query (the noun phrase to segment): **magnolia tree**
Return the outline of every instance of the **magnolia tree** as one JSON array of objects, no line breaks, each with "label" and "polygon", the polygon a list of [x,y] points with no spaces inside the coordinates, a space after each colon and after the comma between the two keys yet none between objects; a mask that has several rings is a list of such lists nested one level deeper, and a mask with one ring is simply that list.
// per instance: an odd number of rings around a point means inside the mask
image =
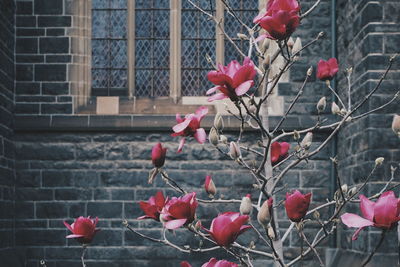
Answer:
[{"label": "magnolia tree", "polygon": [[[334,58],[319,61],[316,73],[317,78],[325,82],[329,91],[335,95],[337,102],[327,103],[326,97],[322,97],[315,106],[319,116],[312,127],[284,133],[281,127],[287,116],[296,104],[313,73],[313,68],[309,68],[297,93],[277,125],[269,125],[268,114],[268,100],[284,74],[289,71],[305,48],[318,43],[324,33],[319,34],[310,42],[303,45],[298,37],[294,43],[291,36],[302,22],[319,5],[319,0],[308,10],[302,10],[297,0],[269,0],[264,11],[254,18],[254,25],[245,25],[226,1],[222,0],[226,9],[248,32],[237,35],[249,42],[249,51],[241,51],[224,31],[219,20],[196,4],[187,0],[196,8],[215,22],[227,39],[244,59],[242,64],[235,60],[224,66],[220,64],[207,74],[207,78],[214,86],[206,92],[209,102],[229,99],[236,110],[227,111],[240,122],[238,137],[229,140],[224,134],[224,123],[221,115],[217,114],[209,134],[201,126],[201,121],[208,112],[208,108],[203,106],[182,118],[178,113],[176,117],[177,124],[172,128],[172,135],[180,138],[177,153],[181,152],[187,139],[193,138],[202,145],[207,140],[222,154],[229,156],[241,168],[246,169],[254,179],[259,194],[257,202],[253,202],[249,195],[235,199],[216,198],[217,188],[211,176],[205,177],[204,188],[210,199],[198,199],[196,193],[185,191],[185,185],[177,183],[163,167],[167,156],[167,150],[160,142],[154,146],[151,153],[154,167],[149,174],[149,184],[159,177],[181,196],[177,197],[165,196],[160,192],[139,204],[144,215],[137,219],[149,219],[160,223],[164,229],[162,237],[148,236],[131,227],[127,221],[122,222],[128,230],[143,238],[172,247],[183,253],[206,252],[224,250],[237,261],[231,262],[221,259],[212,258],[202,266],[253,266],[254,257],[274,260],[276,266],[292,266],[301,261],[309,254],[313,253],[320,266],[324,264],[316,248],[333,233],[341,222],[348,227],[358,228],[351,239],[356,240],[361,230],[369,226],[381,229],[382,237],[374,250],[364,261],[363,266],[367,264],[384,240],[385,234],[395,228],[400,218],[399,200],[391,190],[396,186],[392,184],[397,168],[391,167],[391,178],[376,195],[368,196],[360,194],[384,159],[377,158],[364,182],[356,186],[347,186],[336,175],[337,191],[324,203],[310,210],[311,193],[297,190],[288,193],[281,185],[290,170],[300,163],[313,157],[321,151],[344,126],[381,109],[397,100],[399,92],[383,105],[371,110],[360,112],[361,108],[377,90],[391,68],[394,57],[389,60],[387,69],[378,83],[368,94],[356,101],[351,98],[351,68],[346,71],[349,86],[343,100],[329,84],[339,70],[338,61]],[[64,224],[72,233],[66,238],[73,238],[83,244],[82,265],[85,266],[84,259],[85,250],[97,231],[97,219],[78,217],[72,225]],[[200,216],[195,215],[199,205],[212,203],[240,203],[240,210],[227,210],[213,219],[210,225],[202,225]],[[166,232],[183,228],[204,241],[196,247],[174,243],[168,239]],[[297,231],[304,244],[299,254],[289,260],[283,256],[283,244],[291,231]],[[267,249],[260,249],[251,244],[240,244],[237,240],[238,236],[254,230]],[[258,132],[258,138],[252,146],[242,144],[242,137],[247,126]],[[277,214],[277,209],[284,209],[291,223],[285,233],[279,228]],[[313,132],[328,128],[331,133],[319,144],[313,147]],[[342,212],[348,203],[359,203],[361,215]],[[319,224],[319,230],[310,239],[303,232],[312,222]],[[400,116],[394,115],[392,127],[394,133],[400,137]],[[329,104],[335,119],[332,123],[321,115]],[[257,164],[251,163],[241,155],[244,150],[255,155]],[[293,138],[297,143],[297,147],[290,147],[282,138]],[[275,203],[278,194],[287,194],[284,203]],[[250,213],[256,213],[257,222],[251,220]],[[320,210],[329,215],[325,219],[320,216]],[[331,159],[336,168],[338,163],[335,157]],[[189,262],[182,262],[180,266],[191,266]],[[256,62],[249,58],[259,58]]]}]

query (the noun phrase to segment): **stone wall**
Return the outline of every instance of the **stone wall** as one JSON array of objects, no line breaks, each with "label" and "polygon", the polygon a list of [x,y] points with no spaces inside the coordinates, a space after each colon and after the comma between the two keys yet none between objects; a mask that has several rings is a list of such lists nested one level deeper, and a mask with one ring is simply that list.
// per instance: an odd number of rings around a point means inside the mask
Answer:
[{"label": "stone wall", "polygon": [[6,258],[5,255],[12,255],[14,244],[14,187],[15,183],[14,164],[14,148],[12,140],[13,128],[14,92],[14,50],[15,44],[14,40],[15,36],[14,24],[15,2],[12,0],[1,0],[0,3],[0,91],[0,211],[0,258]]},{"label": "stone wall", "polygon": [[[354,71],[351,82],[353,105],[362,100],[362,96],[368,94],[377,84],[388,64],[389,58],[394,54],[399,52],[400,31],[398,25],[399,21],[400,3],[396,1],[344,1],[338,0],[338,41],[339,61],[343,67],[353,67]],[[390,129],[393,115],[400,112],[398,99],[383,110],[365,117],[359,121],[351,124],[341,131],[338,140],[338,146],[340,165],[340,176],[349,184],[361,184],[374,166],[374,162],[377,157],[385,157],[385,164],[375,172],[372,178],[376,183],[368,188],[365,193],[374,194],[382,188],[382,183],[390,178],[390,165],[397,166],[400,160],[400,141]],[[380,236],[380,231],[373,228],[361,233],[359,240],[351,242],[351,233],[353,229],[342,231],[339,240],[338,246],[346,249],[365,253],[374,249]],[[375,108],[390,100],[398,90],[400,65],[397,60],[391,71],[375,95],[367,102],[362,110]],[[390,241],[386,241],[379,252],[391,253],[394,255],[398,252],[395,232],[389,235]],[[347,80],[341,74],[338,88],[342,97],[347,100]],[[386,254],[384,257],[375,257],[376,262],[389,259]],[[387,266],[396,264],[397,260],[394,256]],[[354,211],[359,210],[356,206]]]}]

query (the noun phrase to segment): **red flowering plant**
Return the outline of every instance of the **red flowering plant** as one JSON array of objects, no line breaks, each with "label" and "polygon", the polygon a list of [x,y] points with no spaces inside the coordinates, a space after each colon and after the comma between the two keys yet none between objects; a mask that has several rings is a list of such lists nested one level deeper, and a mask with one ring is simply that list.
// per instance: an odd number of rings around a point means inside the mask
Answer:
[{"label": "red flowering plant", "polygon": [[[304,174],[300,179],[294,173],[294,168],[303,168],[302,164],[310,164],[317,175],[327,175],[318,171],[313,161],[331,142],[344,127],[374,112],[381,110],[398,99],[399,92],[380,106],[369,109],[366,104],[377,91],[393,63],[394,58],[390,59],[387,69],[375,88],[369,91],[362,101],[353,104],[352,69],[348,68],[344,72],[350,85],[339,95],[329,81],[335,79],[342,67],[334,57],[327,61],[309,62],[309,66],[295,96],[284,105],[277,120],[269,118],[277,100],[273,97],[281,80],[299,60],[307,48],[321,41],[322,32],[303,45],[299,37],[294,43],[293,38],[302,23],[319,5],[320,0],[304,11],[297,0],[269,0],[265,9],[254,20],[254,25],[245,25],[227,1],[222,1],[228,13],[240,23],[245,31],[237,36],[248,43],[248,50],[243,52],[239,46],[232,46],[241,57],[224,64],[212,64],[214,69],[206,75],[210,86],[202,89],[210,104],[199,103],[197,109],[183,117],[176,113],[176,124],[170,130],[170,136],[180,137],[177,153],[181,152],[187,139],[193,138],[205,149],[215,149],[206,160],[213,161],[211,155],[219,155],[207,170],[207,177],[196,181],[198,175],[176,178],[173,174],[180,172],[180,165],[174,162],[175,170],[169,173],[165,147],[160,143],[150,147],[152,169],[149,176],[149,183],[158,185],[164,183],[168,188],[166,196],[159,192],[136,205],[143,211],[138,219],[150,219],[156,221],[162,229],[158,236],[143,233],[140,228],[136,229],[125,219],[124,226],[137,236],[175,249],[188,255],[192,253],[227,253],[234,262],[209,257],[206,266],[254,266],[253,261],[263,257],[274,262],[275,266],[287,267],[300,265],[302,260],[309,256],[323,266],[318,245],[332,237],[341,224],[357,228],[354,240],[363,229],[370,226],[382,230],[382,244],[385,234],[393,230],[400,219],[399,201],[388,188],[394,179],[396,168],[391,169],[392,179],[384,184],[377,194],[368,197],[361,194],[377,169],[383,167],[383,158],[377,158],[367,179],[359,185],[347,184],[339,175],[334,175],[337,188],[333,194],[326,194],[322,203],[315,193],[320,185],[310,188],[296,186],[296,179],[301,180],[301,184],[312,184]],[[292,130],[287,130],[287,118],[296,116],[292,109],[300,103],[315,101],[314,112],[307,122],[308,126]],[[221,159],[230,160],[238,169],[229,166],[230,173],[247,171],[251,180],[240,179],[241,193],[234,191],[239,185],[226,178],[220,178],[215,167]],[[321,97],[318,102],[312,97],[306,100],[302,99],[302,95],[313,76],[314,65],[318,65],[316,75],[318,79],[325,81],[331,91],[328,95],[320,83],[316,83]],[[285,252],[284,244],[293,235],[293,229],[297,229],[299,241],[305,246],[297,256]],[[220,19],[192,1],[187,1],[221,28]],[[95,227],[91,226],[90,235],[74,232],[75,224],[70,226],[74,238],[87,241],[92,239]],[[359,202],[363,217],[346,212],[347,204]],[[396,114],[391,126],[396,138],[400,135],[400,116]],[[181,241],[172,241],[168,235],[178,236],[183,232],[199,242],[187,242],[186,236]],[[224,100],[225,110],[210,108],[218,100]],[[336,154],[331,157],[333,170],[337,170],[340,159]],[[317,227],[316,233],[304,234],[304,229]],[[221,31],[227,41],[236,43],[225,31]],[[328,118],[324,113],[329,103],[332,112]],[[217,205],[218,215],[211,213],[212,205]],[[362,264],[367,264],[373,256],[372,252]],[[182,261],[181,266],[190,267],[189,261]],[[160,172],[162,180],[153,183]],[[196,155],[188,153],[188,161]],[[220,169],[229,167],[222,162]],[[244,138],[251,131],[251,138]],[[226,128],[224,122],[226,116],[228,121]],[[284,228],[279,224],[286,220]]]}]

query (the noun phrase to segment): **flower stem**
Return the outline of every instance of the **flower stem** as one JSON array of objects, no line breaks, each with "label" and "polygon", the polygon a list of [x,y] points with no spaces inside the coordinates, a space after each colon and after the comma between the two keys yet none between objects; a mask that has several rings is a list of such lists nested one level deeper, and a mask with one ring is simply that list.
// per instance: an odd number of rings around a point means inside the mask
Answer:
[{"label": "flower stem", "polygon": [[81,257],[82,267],[86,267],[85,260],[84,262],[84,258],[86,251],[87,247],[88,246],[84,245],[81,247],[83,248]]},{"label": "flower stem", "polygon": [[383,242],[384,238],[385,238],[386,230],[382,230],[381,237],[376,247],[375,248],[368,257],[363,263],[361,266],[362,267],[366,266],[369,263],[373,256],[377,251]]}]

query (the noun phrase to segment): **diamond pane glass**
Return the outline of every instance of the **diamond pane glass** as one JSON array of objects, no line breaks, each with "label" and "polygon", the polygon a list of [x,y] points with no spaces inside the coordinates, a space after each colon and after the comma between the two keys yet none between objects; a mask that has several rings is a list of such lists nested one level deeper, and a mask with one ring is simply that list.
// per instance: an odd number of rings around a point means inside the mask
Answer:
[{"label": "diamond pane glass", "polygon": [[126,30],[127,20],[127,0],[93,0],[92,5],[92,80],[93,94],[98,95],[127,95],[127,68],[128,64],[127,59],[127,34]]},{"label": "diamond pane glass", "polygon": [[169,57],[170,53],[169,46],[169,40],[155,40],[154,43],[154,66],[156,66],[159,68],[163,68],[168,69],[169,67]]},{"label": "diamond pane glass", "polygon": [[169,94],[169,70],[156,70],[155,72],[154,70],[153,83],[154,91],[154,95],[159,96],[168,96]]},{"label": "diamond pane glass", "polygon": [[162,10],[158,11],[154,11],[153,16],[153,29],[154,33],[153,33],[155,37],[168,37],[169,35],[169,10]]},{"label": "diamond pane glass", "polygon": [[144,37],[150,37],[152,34],[152,22],[151,15],[152,15],[151,11],[147,10],[139,10],[135,11],[135,35],[137,38]]},{"label": "diamond pane glass", "polygon": [[135,74],[135,92],[137,97],[149,96],[151,95],[152,85],[152,71],[148,70],[140,70],[136,69]]},{"label": "diamond pane glass", "polygon": [[136,67],[143,68],[148,67],[146,68],[152,67],[151,45],[151,40],[136,40],[135,43],[135,63]]}]

